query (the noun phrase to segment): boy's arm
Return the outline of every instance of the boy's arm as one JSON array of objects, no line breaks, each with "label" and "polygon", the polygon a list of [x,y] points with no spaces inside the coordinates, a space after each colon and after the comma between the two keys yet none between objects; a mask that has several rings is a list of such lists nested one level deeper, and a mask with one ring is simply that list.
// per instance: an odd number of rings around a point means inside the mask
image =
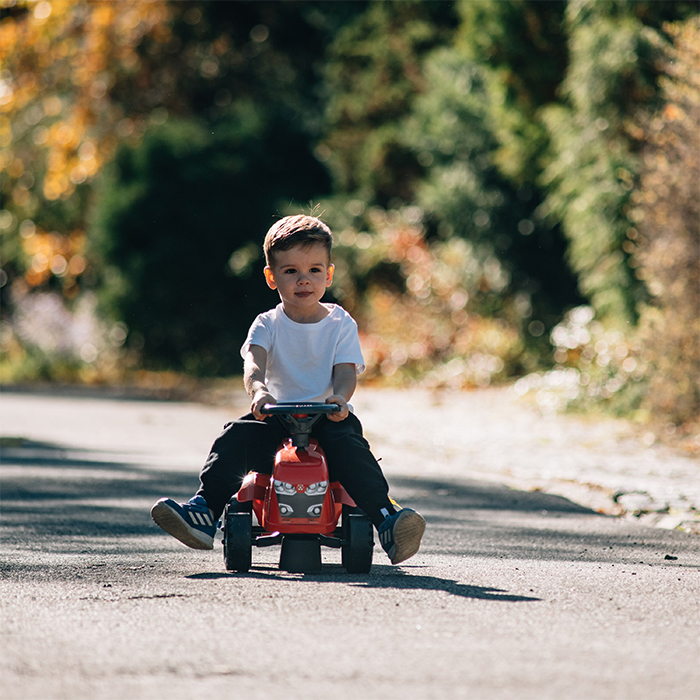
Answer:
[{"label": "boy's arm", "polygon": [[341,408],[340,412],[328,414],[329,421],[339,422],[345,419],[349,414],[348,402],[354,393],[357,382],[356,368],[354,363],[341,363],[333,366],[333,375],[332,379],[333,389],[333,395],[326,399],[326,403],[333,403],[338,404]]},{"label": "boy's arm", "polygon": [[244,359],[244,385],[247,392],[251,399],[251,411],[257,420],[262,420],[266,417],[259,411],[267,403],[275,404],[276,400],[269,392],[265,384],[265,376],[267,357],[267,351],[259,345],[250,345],[248,350]]}]

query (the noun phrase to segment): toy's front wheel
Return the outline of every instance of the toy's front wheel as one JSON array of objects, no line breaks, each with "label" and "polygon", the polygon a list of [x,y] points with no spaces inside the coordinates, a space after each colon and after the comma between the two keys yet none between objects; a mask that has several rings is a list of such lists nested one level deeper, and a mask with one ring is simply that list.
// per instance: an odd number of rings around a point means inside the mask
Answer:
[{"label": "toy's front wheel", "polygon": [[344,506],[343,511],[343,541],[341,553],[342,564],[348,573],[368,573],[371,568],[374,543],[372,525],[370,519],[362,512],[352,512]]},{"label": "toy's front wheel", "polygon": [[227,507],[224,517],[224,532],[223,545],[225,568],[230,571],[245,572],[249,570],[252,562],[252,514],[245,512],[231,512]]}]

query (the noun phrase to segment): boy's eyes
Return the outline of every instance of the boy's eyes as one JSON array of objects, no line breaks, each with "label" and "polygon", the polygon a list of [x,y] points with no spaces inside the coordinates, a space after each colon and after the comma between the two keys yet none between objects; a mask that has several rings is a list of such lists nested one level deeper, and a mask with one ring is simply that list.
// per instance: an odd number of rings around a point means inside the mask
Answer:
[{"label": "boy's eyes", "polygon": [[[283,272],[285,273],[283,274],[295,274],[299,271],[295,268],[285,268]],[[319,273],[324,271],[321,268],[317,267],[313,267],[308,270],[313,273]]]}]

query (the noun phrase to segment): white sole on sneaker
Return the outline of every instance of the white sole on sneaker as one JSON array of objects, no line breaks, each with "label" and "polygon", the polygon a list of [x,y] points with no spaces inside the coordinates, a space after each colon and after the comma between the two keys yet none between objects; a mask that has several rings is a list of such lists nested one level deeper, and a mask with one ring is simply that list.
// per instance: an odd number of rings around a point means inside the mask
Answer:
[{"label": "white sole on sneaker", "polygon": [[151,515],[155,523],[166,532],[171,535],[190,548],[201,550],[213,550],[213,539],[205,534],[197,531],[192,528],[185,522],[181,516],[164,502],[159,501],[151,508]]},{"label": "white sole on sneaker", "polygon": [[413,511],[403,511],[399,516],[395,525],[393,534],[395,547],[396,550],[392,559],[392,564],[398,564],[408,559],[416,554],[419,550],[421,541],[426,525],[424,518],[419,514]]}]

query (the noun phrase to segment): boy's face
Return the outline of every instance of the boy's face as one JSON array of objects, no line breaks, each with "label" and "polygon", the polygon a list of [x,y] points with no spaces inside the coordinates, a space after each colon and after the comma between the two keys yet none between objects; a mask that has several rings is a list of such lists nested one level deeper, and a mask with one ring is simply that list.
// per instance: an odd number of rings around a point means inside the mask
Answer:
[{"label": "boy's face", "polygon": [[298,245],[284,251],[275,252],[270,265],[264,270],[267,283],[270,288],[278,291],[286,314],[293,320],[301,322],[315,321],[319,311],[319,303],[325,292],[332,282],[334,266],[330,263],[326,247],[321,242],[307,245]]}]

